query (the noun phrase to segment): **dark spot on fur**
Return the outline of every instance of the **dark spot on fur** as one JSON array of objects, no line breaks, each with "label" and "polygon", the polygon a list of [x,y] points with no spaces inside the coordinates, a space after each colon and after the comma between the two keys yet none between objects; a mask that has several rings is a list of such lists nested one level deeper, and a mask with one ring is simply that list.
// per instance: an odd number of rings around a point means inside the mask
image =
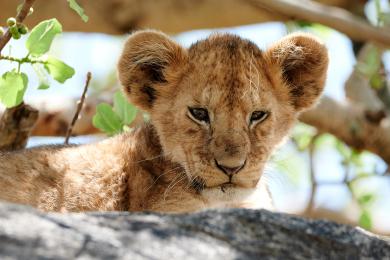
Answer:
[{"label": "dark spot on fur", "polygon": [[227,48],[227,49],[231,55],[235,54],[237,51],[239,46],[239,42],[237,40],[235,41],[228,41],[226,46]]},{"label": "dark spot on fur", "polygon": [[165,83],[167,82],[163,74],[163,69],[166,64],[149,64],[141,66],[141,69],[146,75],[149,80],[154,83]]},{"label": "dark spot on fur", "polygon": [[205,189],[205,183],[204,179],[201,178],[201,177],[197,177],[193,179],[191,183],[191,187],[195,189],[194,190],[198,193],[199,193]]},{"label": "dark spot on fur", "polygon": [[300,97],[304,95],[304,88],[302,86],[298,86],[296,87],[295,87],[290,90],[290,94],[294,97]]},{"label": "dark spot on fur", "polygon": [[186,134],[191,135],[193,135],[197,133],[199,131],[195,129],[188,129],[186,132]]},{"label": "dark spot on fur", "polygon": [[129,93],[130,95],[131,91],[131,86],[129,85],[130,86],[126,86],[126,90],[128,94]]},{"label": "dark spot on fur", "polygon": [[145,84],[141,89],[141,91],[147,95],[148,97],[148,103],[150,104],[154,103],[153,102],[156,98],[156,90],[152,87],[149,85]]}]

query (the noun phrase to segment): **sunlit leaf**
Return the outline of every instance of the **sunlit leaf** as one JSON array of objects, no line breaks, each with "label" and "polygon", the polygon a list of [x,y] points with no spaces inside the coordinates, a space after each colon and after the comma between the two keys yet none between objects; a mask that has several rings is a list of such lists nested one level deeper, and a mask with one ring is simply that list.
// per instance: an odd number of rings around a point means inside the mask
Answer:
[{"label": "sunlit leaf", "polygon": [[67,0],[71,9],[73,9],[81,18],[84,22],[87,22],[89,18],[85,13],[83,8],[75,1],[77,0]]},{"label": "sunlit leaf", "polygon": [[357,198],[359,205],[364,206],[366,206],[372,203],[373,202],[375,197],[374,194],[365,194]]},{"label": "sunlit leaf", "polygon": [[329,134],[321,134],[321,135],[317,137],[314,141],[315,148],[317,149],[321,149],[327,147],[334,147],[334,146],[336,142],[336,138],[333,136]]},{"label": "sunlit leaf", "polygon": [[338,140],[335,147],[336,149],[340,154],[343,158],[345,160],[349,161],[351,156],[351,149],[342,142]]},{"label": "sunlit leaf", "polygon": [[359,225],[364,228],[367,229],[371,229],[372,227],[372,219],[370,214],[367,210],[363,210],[359,218]]},{"label": "sunlit leaf", "polygon": [[123,129],[123,125],[119,116],[115,113],[110,105],[105,103],[102,103],[98,105],[96,109],[96,113],[93,118],[93,125],[97,128],[101,130],[109,135],[113,135],[117,133],[120,133]]},{"label": "sunlit leaf", "polygon": [[42,65],[40,64],[34,63],[36,64],[32,64],[32,66],[37,75],[39,80],[39,84],[38,89],[44,90],[42,89],[47,89],[50,87],[49,83],[48,76]]},{"label": "sunlit leaf", "polygon": [[363,157],[362,155],[363,153],[355,149],[351,149],[350,159],[350,163],[351,162],[355,165],[359,167],[363,166]]},{"label": "sunlit leaf", "polygon": [[385,27],[389,27],[390,23],[390,13],[381,13],[381,16],[380,17]]},{"label": "sunlit leaf", "polygon": [[27,75],[23,73],[19,73],[14,71],[4,73],[0,79],[0,99],[3,104],[8,108],[16,106],[22,103],[25,91],[27,87],[28,81]]},{"label": "sunlit leaf", "polygon": [[54,17],[53,19],[43,21],[33,28],[26,42],[26,48],[28,49],[29,53],[36,56],[40,56],[48,52],[51,46],[53,40],[56,35],[62,32],[62,28],[61,24]]},{"label": "sunlit leaf", "polygon": [[283,149],[278,151],[277,153],[272,156],[270,161],[272,164],[272,168],[280,172],[286,177],[287,177],[290,183],[297,186],[303,181],[307,173],[306,169],[306,164],[303,158],[299,154],[292,150],[287,149]]},{"label": "sunlit leaf", "polygon": [[373,46],[369,49],[365,59],[357,64],[357,69],[368,78],[370,79],[373,75],[379,71],[381,59],[379,50],[375,47]]},{"label": "sunlit leaf", "polygon": [[381,74],[377,72],[373,74],[370,79],[370,86],[375,89],[377,90],[382,88],[386,83],[385,80]]},{"label": "sunlit leaf", "polygon": [[128,125],[134,120],[137,114],[137,109],[134,105],[130,104],[124,96],[122,92],[119,91],[114,94],[114,109],[115,113],[119,116],[123,123],[123,124]]},{"label": "sunlit leaf", "polygon": [[50,56],[44,66],[48,73],[57,81],[61,83],[63,83],[68,79],[72,77],[75,73],[75,70],[60,60]]},{"label": "sunlit leaf", "polygon": [[308,126],[304,124],[299,124],[294,127],[292,135],[292,138],[295,143],[300,151],[303,151],[308,148],[312,140],[312,139],[316,133],[316,130],[312,127]]}]

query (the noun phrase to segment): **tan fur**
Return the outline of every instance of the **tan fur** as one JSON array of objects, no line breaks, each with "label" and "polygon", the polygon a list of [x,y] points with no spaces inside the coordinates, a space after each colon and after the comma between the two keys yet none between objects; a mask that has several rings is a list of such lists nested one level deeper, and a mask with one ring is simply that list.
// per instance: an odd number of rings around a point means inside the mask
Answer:
[{"label": "tan fur", "polygon": [[[166,212],[188,212],[213,207],[247,206],[251,201],[256,203],[260,178],[265,164],[272,152],[288,133],[299,113],[315,103],[323,89],[328,60],[326,48],[314,37],[303,34],[294,34],[283,39],[264,52],[260,50],[251,42],[229,34],[216,34],[185,49],[181,47],[163,34],[155,31],[143,31],[133,34],[127,41],[118,65],[119,78],[130,101],[150,114],[152,122],[141,126],[131,132],[116,136],[95,144],[63,147],[44,147],[0,154],[0,199],[32,205],[46,211],[127,210],[131,211],[150,210]],[[195,121],[189,112],[189,107],[200,107],[208,110],[210,123]],[[269,111],[269,116],[262,122],[250,124],[251,113],[259,110]],[[229,177],[217,164],[230,168],[244,165],[239,172]]]}]

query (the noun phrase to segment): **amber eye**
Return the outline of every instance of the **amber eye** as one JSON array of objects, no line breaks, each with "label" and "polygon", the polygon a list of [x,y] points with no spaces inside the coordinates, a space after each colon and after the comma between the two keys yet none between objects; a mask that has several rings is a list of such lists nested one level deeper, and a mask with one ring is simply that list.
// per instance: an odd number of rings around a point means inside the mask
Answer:
[{"label": "amber eye", "polygon": [[250,121],[250,123],[258,122],[257,123],[264,121],[269,116],[269,112],[265,111],[254,111],[251,116]]},{"label": "amber eye", "polygon": [[191,115],[195,120],[201,121],[206,123],[210,123],[209,116],[207,109],[203,108],[192,108],[190,107],[188,108]]}]

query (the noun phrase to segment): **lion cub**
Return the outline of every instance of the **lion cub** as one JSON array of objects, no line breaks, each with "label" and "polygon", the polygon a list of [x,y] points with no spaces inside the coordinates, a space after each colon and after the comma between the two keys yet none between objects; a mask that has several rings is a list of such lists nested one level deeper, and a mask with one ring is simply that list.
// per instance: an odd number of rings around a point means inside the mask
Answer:
[{"label": "lion cub", "polygon": [[242,205],[256,192],[263,169],[272,152],[287,134],[300,112],[312,106],[317,100],[323,89],[328,63],[327,49],[317,39],[305,34],[293,34],[284,38],[264,52],[251,42],[229,34],[216,34],[194,44],[188,49],[183,48],[164,34],[156,31],[141,31],[129,36],[118,64],[119,78],[124,91],[131,102],[150,114],[151,120],[133,131],[116,136],[97,143],[77,146],[48,146],[0,154],[0,199],[31,205],[45,211],[72,211],[117,210],[135,211],[148,210],[164,212],[188,212],[213,207],[226,207]]}]

